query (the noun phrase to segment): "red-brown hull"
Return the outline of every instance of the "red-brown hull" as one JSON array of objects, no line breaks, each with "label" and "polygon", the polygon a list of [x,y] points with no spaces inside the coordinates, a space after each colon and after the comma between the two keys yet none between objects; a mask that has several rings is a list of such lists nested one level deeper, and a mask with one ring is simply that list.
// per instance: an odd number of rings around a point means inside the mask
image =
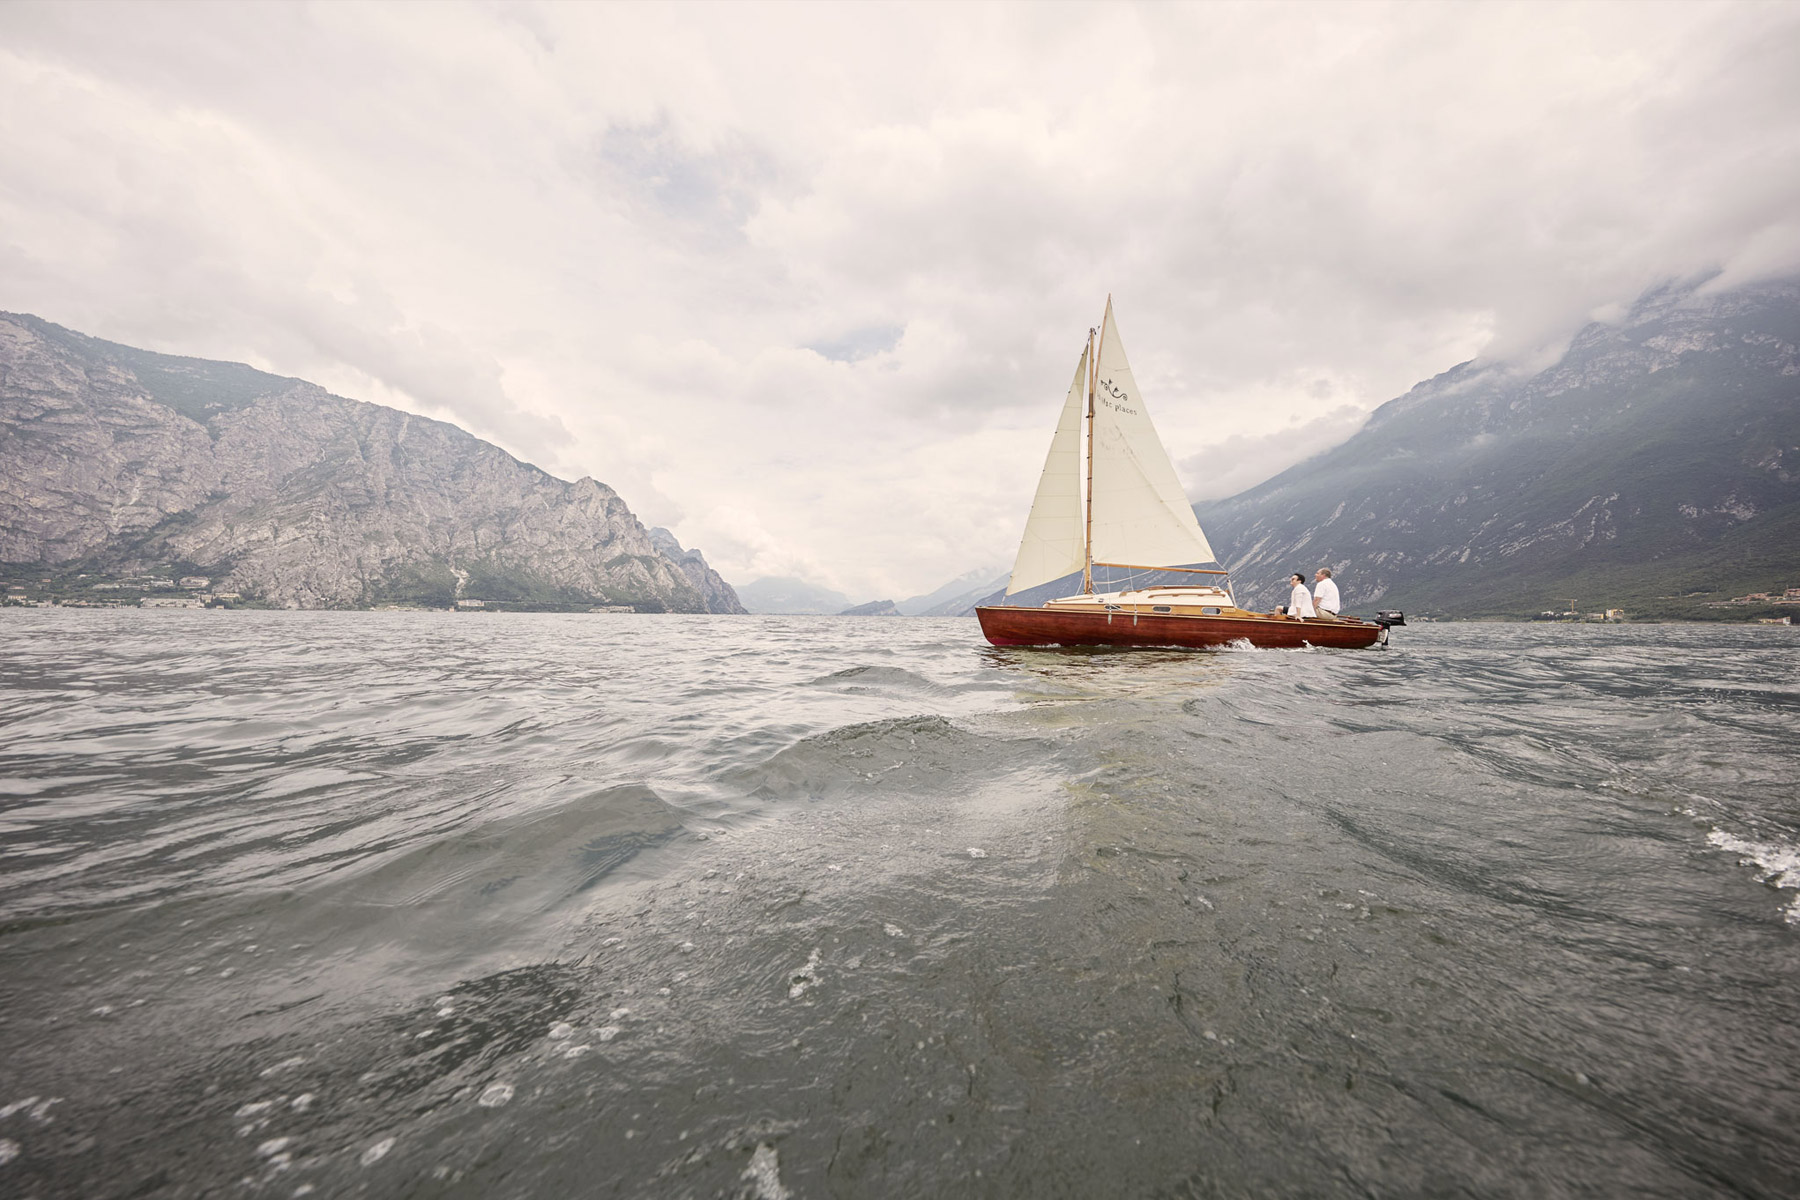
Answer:
[{"label": "red-brown hull", "polygon": [[1037,608],[993,606],[975,609],[985,637],[996,646],[1093,646],[1210,648],[1244,640],[1260,648],[1367,648],[1381,639],[1381,626],[1361,621],[1305,621],[1280,617],[1239,617],[1072,611]]}]

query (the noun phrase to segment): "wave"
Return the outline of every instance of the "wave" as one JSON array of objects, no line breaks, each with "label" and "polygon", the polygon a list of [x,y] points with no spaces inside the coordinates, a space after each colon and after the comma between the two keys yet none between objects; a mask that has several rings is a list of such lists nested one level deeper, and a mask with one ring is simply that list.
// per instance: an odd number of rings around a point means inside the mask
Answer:
[{"label": "wave", "polygon": [[807,681],[807,686],[820,687],[841,687],[852,686],[867,689],[891,688],[939,694],[948,690],[931,679],[904,668],[884,666],[858,665],[830,673]]},{"label": "wave", "polygon": [[759,765],[728,773],[726,782],[764,800],[819,798],[878,787],[884,790],[918,786],[956,786],[1017,759],[1026,750],[1007,739],[991,738],[960,727],[939,715],[919,715],[847,725],[798,740]]},{"label": "wave", "polygon": [[[1755,869],[1757,880],[1780,890],[1800,892],[1800,847],[1781,842],[1762,842],[1743,839],[1713,827],[1708,836],[1708,843],[1716,848],[1738,856],[1739,865]],[[1800,894],[1782,908],[1786,923],[1800,926]]]}]

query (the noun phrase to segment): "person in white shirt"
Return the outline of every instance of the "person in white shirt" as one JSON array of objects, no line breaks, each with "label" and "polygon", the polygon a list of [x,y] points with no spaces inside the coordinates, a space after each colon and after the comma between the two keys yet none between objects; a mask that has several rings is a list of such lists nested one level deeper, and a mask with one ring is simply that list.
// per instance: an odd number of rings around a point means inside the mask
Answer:
[{"label": "person in white shirt", "polygon": [[1332,570],[1328,567],[1322,567],[1315,573],[1315,586],[1313,590],[1313,599],[1315,607],[1320,613],[1334,617],[1338,615],[1341,606],[1338,588],[1332,577]]},{"label": "person in white shirt", "polygon": [[1311,594],[1308,589],[1303,574],[1296,573],[1290,576],[1290,582],[1292,586],[1289,603],[1286,610],[1287,615],[1302,618],[1316,618],[1316,613],[1313,606]]}]

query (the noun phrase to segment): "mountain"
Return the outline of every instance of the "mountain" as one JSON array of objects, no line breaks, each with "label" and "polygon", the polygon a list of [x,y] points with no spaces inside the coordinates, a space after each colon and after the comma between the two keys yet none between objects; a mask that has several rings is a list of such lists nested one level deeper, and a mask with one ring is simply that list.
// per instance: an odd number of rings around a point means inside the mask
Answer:
[{"label": "mountain", "polygon": [[577,609],[606,604],[645,611],[742,612],[729,586],[699,560],[665,555],[616,492],[592,479],[560,480],[449,424],[329,394],[314,385],[236,364],[158,354],[91,338],[29,315],[0,316],[0,571],[70,579],[156,574],[206,576],[214,589],[275,605],[307,608],[483,600],[488,606]]},{"label": "mountain", "polygon": [[845,609],[838,615],[849,616],[865,616],[898,617],[903,615],[892,600],[878,600]]},{"label": "mountain", "polygon": [[684,575],[705,600],[711,613],[742,613],[746,612],[733,589],[708,565],[701,551],[697,549],[685,549],[667,528],[655,527],[647,531],[649,539],[658,552],[681,568]]},{"label": "mountain", "polygon": [[1011,572],[997,568],[979,568],[959,576],[930,593],[912,597],[897,603],[898,612],[907,616],[970,616],[977,601],[1004,587]]},{"label": "mountain", "polygon": [[764,577],[738,588],[737,595],[750,613],[765,614],[813,615],[838,614],[851,605],[849,598],[836,591],[790,577]]},{"label": "mountain", "polygon": [[1287,573],[1333,566],[1350,611],[1380,606],[1464,616],[1532,614],[1577,603],[1585,611],[1621,606],[1634,616],[1701,617],[1722,614],[1706,604],[1744,593],[1800,585],[1800,281],[1781,281],[1716,293],[1692,282],[1650,290],[1617,324],[1594,323],[1581,330],[1557,364],[1533,374],[1500,364],[1463,363],[1385,405],[1348,441],[1228,500],[1196,506],[1198,516],[1230,569],[1242,603],[1259,608],[1280,602]]}]

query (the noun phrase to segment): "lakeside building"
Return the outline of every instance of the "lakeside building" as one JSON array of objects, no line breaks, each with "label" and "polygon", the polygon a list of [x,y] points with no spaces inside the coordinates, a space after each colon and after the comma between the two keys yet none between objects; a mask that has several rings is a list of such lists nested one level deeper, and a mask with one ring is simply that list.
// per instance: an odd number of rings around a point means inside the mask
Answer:
[{"label": "lakeside building", "polygon": [[1800,587],[1789,587],[1780,592],[1754,592],[1725,601],[1709,602],[1706,607],[1747,606],[1757,604],[1800,605]]}]

